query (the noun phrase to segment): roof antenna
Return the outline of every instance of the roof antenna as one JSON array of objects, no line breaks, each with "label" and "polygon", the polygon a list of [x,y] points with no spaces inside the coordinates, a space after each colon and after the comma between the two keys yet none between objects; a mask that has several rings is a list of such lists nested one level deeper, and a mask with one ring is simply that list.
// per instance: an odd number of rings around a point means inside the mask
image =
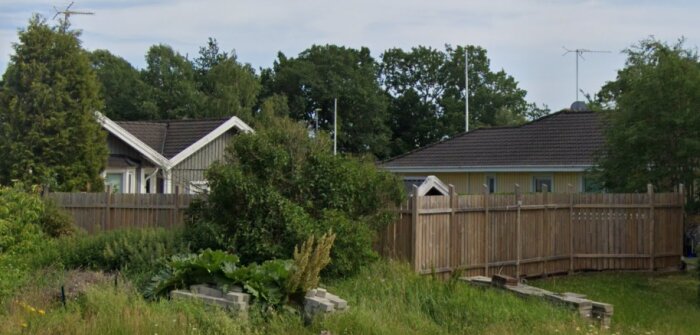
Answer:
[{"label": "roof antenna", "polygon": [[562,56],[564,56],[570,53],[576,53],[576,100],[574,101],[579,101],[579,58],[586,60],[583,56],[584,53],[610,53],[610,51],[598,50],[581,49],[577,49],[571,50],[563,46],[562,48],[566,51]]},{"label": "roof antenna", "polygon": [[55,14],[52,19],[56,19],[59,15],[63,14],[63,20],[59,19],[60,25],[60,30],[64,33],[69,25],[69,17],[72,15],[94,15],[94,12],[90,12],[70,10],[70,8],[75,4],[72,1],[64,10],[60,10],[54,6]]}]

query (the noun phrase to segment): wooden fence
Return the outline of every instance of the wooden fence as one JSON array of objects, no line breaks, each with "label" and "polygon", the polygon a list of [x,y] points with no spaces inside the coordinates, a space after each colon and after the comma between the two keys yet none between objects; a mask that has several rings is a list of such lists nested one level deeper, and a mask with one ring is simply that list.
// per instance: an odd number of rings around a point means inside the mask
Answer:
[{"label": "wooden fence", "polygon": [[181,225],[184,219],[184,212],[196,195],[180,194],[112,194],[108,192],[100,193],[64,193],[58,192],[45,195],[60,207],[68,211],[74,218],[76,225],[91,233],[101,231],[125,228],[170,227]]},{"label": "wooden fence", "polygon": [[380,234],[377,248],[383,256],[408,260],[418,273],[447,273],[457,269],[463,271],[466,276],[502,274],[519,277],[536,276],[585,270],[650,270],[680,266],[683,241],[683,214],[684,198],[682,185],[677,193],[654,193],[651,186],[646,194],[614,194],[550,193],[546,192],[521,195],[517,184],[515,195],[487,194],[487,190],[481,195],[457,195],[451,185],[451,196],[413,196],[399,210],[399,219]]}]

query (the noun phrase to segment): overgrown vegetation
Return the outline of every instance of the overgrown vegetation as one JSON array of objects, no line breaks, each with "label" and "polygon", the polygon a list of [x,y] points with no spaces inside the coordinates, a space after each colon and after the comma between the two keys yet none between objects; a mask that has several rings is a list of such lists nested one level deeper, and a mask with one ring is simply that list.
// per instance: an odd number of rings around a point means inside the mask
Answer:
[{"label": "overgrown vegetation", "polygon": [[586,273],[565,277],[555,277],[545,280],[531,281],[530,284],[557,292],[574,292],[587,295],[591,299],[608,303],[615,305],[611,333],[630,334],[698,334],[698,320],[700,320],[700,308],[695,299],[695,289],[700,283],[695,273],[652,274],[649,273]]},{"label": "overgrown vegetation", "polygon": [[207,173],[210,189],[207,201],[193,206],[190,211],[191,219],[186,228],[186,235],[194,250],[210,248],[227,250],[239,256],[244,264],[278,258],[291,258],[294,246],[300,244],[310,236],[333,230],[337,237],[331,255],[332,260],[326,273],[337,276],[350,274],[377,257],[372,248],[372,242],[376,231],[392,221],[392,213],[389,209],[401,200],[402,186],[394,175],[377,169],[372,160],[332,154],[332,145],[326,134],[320,133],[311,138],[305,127],[288,119],[272,117],[270,126],[259,130],[254,134],[242,134],[235,137],[227,152],[225,161],[212,167]]}]

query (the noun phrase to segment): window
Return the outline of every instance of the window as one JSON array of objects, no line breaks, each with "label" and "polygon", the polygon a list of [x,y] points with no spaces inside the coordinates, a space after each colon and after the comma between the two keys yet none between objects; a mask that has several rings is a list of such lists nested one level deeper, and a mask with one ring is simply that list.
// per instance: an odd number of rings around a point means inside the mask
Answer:
[{"label": "window", "polygon": [[488,192],[492,194],[496,192],[496,178],[493,176],[487,176],[486,179],[486,183],[488,190]]},{"label": "window", "polygon": [[110,189],[113,193],[123,193],[124,175],[123,173],[107,173],[105,177],[105,187]]},{"label": "window", "polygon": [[533,178],[533,188],[535,192],[542,192],[543,190],[543,185],[547,185],[548,190],[551,191],[553,190],[552,176],[536,176],[534,177]]}]

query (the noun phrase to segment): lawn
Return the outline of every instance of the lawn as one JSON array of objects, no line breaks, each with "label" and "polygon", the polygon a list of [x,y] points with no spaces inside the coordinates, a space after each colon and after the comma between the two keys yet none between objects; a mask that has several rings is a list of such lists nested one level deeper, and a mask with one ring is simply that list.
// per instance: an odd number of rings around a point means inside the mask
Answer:
[{"label": "lawn", "polygon": [[593,300],[614,304],[614,315],[612,319],[612,333],[629,334],[700,334],[700,307],[698,293],[698,276],[696,272],[688,273],[655,274],[645,273],[628,273],[611,272],[607,273],[584,273],[566,277],[555,277],[547,279],[531,281],[531,285],[557,292],[573,292],[585,294]]}]

